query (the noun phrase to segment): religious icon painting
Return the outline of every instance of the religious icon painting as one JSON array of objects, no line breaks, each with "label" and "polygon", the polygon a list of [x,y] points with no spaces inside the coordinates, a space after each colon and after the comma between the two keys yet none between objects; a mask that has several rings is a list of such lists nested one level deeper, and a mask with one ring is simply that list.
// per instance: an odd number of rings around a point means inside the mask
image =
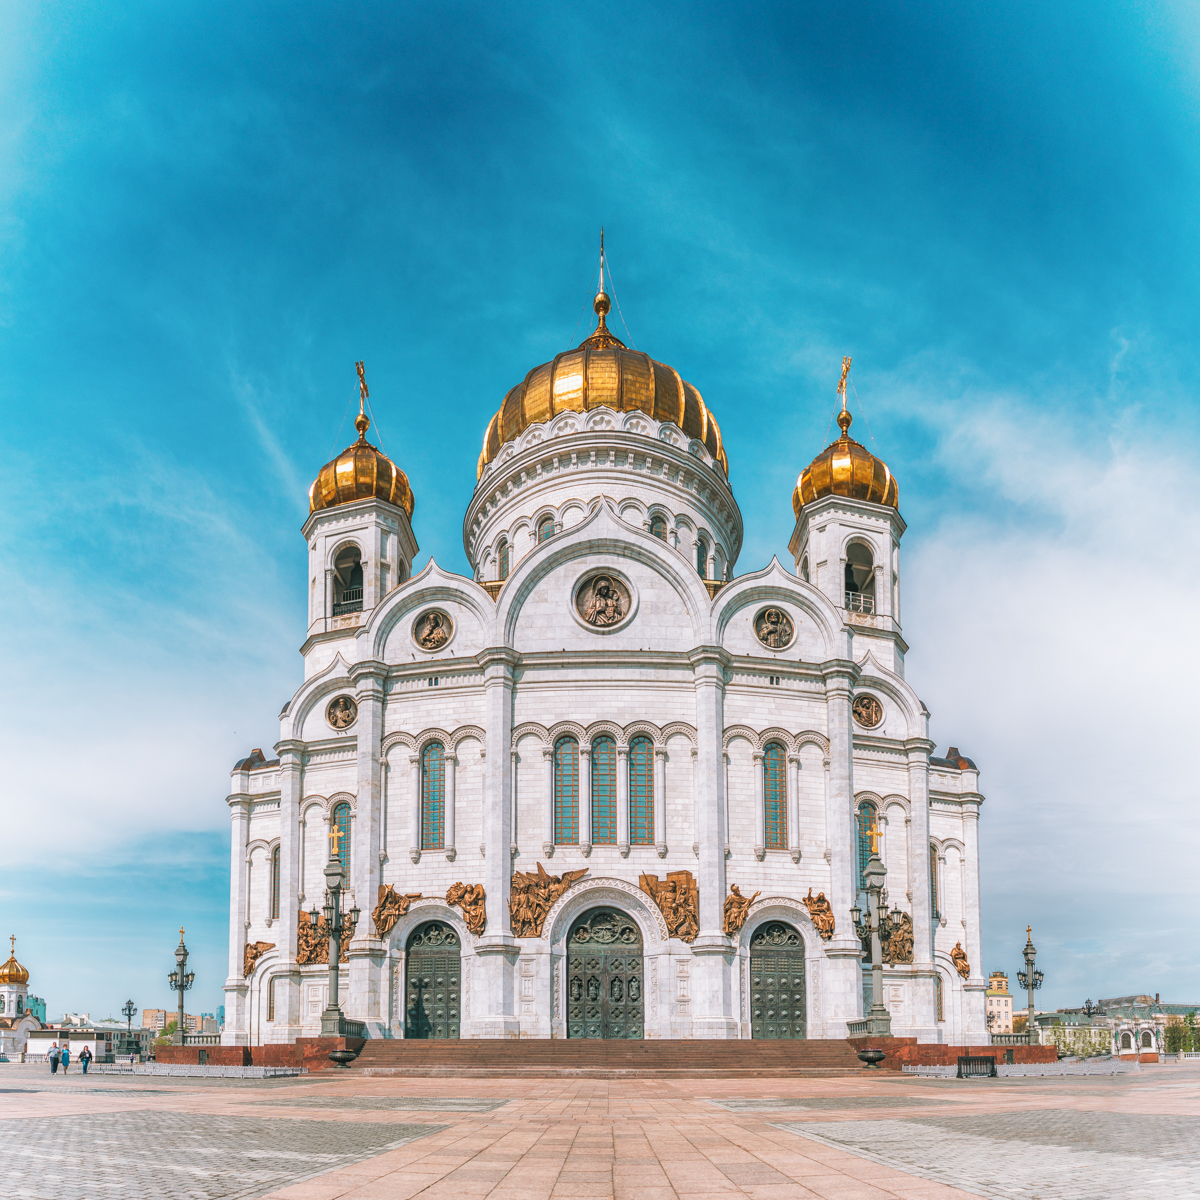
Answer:
[{"label": "religious icon painting", "polygon": [[347,728],[354,723],[357,717],[357,703],[351,696],[342,695],[331,700],[326,711],[327,722],[334,728],[339,730]]}]

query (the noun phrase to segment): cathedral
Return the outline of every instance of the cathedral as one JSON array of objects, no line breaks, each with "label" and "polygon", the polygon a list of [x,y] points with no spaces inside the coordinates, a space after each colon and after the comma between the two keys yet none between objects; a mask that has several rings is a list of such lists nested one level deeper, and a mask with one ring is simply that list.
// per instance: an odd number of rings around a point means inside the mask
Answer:
[{"label": "cathedral", "polygon": [[338,858],[346,883],[339,992],[342,1010],[373,1038],[843,1038],[861,1031],[872,988],[869,953],[855,927],[872,852],[886,865],[883,997],[894,1035],[962,1045],[987,1041],[980,935],[977,765],[954,749],[936,758],[924,704],[905,680],[898,485],[887,466],[851,437],[844,361],[837,438],[799,473],[787,560],[736,573],[744,529],[719,425],[698,391],[672,368],[625,346],[610,330],[602,264],[595,332],[508,390],[486,431],[462,531],[470,578],[430,563],[414,576],[413,496],[406,474],[367,439],[371,420],[360,400],[357,441],[318,472],[303,530],[308,556],[308,620],[302,684],[284,708],[273,758],[256,749],[232,768],[230,938],[224,1042],[254,1046],[319,1035],[328,996],[328,941],[321,920],[327,863]]}]

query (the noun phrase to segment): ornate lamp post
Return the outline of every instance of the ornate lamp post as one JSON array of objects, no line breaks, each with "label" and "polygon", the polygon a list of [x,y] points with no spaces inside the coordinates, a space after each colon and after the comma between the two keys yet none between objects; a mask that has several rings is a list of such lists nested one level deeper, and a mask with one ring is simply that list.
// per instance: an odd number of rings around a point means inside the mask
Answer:
[{"label": "ornate lamp post", "polygon": [[886,869],[878,853],[877,834],[872,835],[872,852],[863,874],[867,893],[868,905],[866,920],[862,920],[862,910],[855,905],[850,911],[856,933],[860,939],[870,939],[872,982],[872,1004],[866,1020],[868,1036],[891,1037],[890,1015],[883,1002],[882,950],[880,934],[881,922],[887,918],[885,885]]},{"label": "ornate lamp post", "polygon": [[194,973],[186,972],[188,952],[183,940],[184,929],[180,928],[181,939],[175,953],[177,969],[168,975],[171,988],[178,993],[177,1028],[172,1040],[175,1045],[185,1045],[185,1039],[184,992],[192,987],[194,980]]},{"label": "ornate lamp post", "polygon": [[[343,887],[342,865],[338,855],[338,845],[343,833],[336,827],[330,832],[331,858],[323,872],[327,881],[325,900],[321,912],[328,934],[329,997],[327,1006],[322,1014],[321,1036],[344,1036],[343,1018],[339,1004],[339,963],[342,935],[348,929],[352,934],[361,913],[356,905],[349,912],[350,923],[344,922],[341,907],[341,895]],[[319,927],[318,911],[314,903],[309,915],[312,926]]]},{"label": "ornate lamp post", "polygon": [[1026,1031],[1026,1039],[1029,1044],[1034,1044],[1036,1024],[1035,1020],[1034,991],[1042,986],[1044,977],[1041,971],[1035,970],[1036,948],[1032,943],[1031,926],[1027,926],[1027,941],[1024,951],[1025,970],[1017,972],[1018,984],[1027,989],[1027,997],[1028,1005]]},{"label": "ornate lamp post", "polygon": [[127,1022],[127,1038],[126,1049],[132,1043],[131,1024],[132,1018],[137,1011],[136,1006],[133,1001],[129,998],[121,1010],[122,1014],[126,1016]]}]

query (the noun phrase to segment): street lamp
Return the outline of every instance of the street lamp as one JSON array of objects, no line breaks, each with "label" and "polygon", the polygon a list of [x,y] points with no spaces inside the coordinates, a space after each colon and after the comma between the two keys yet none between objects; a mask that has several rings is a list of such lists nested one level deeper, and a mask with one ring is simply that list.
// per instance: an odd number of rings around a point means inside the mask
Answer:
[{"label": "street lamp", "polygon": [[1027,997],[1028,1007],[1026,1029],[1026,1041],[1030,1044],[1034,1043],[1034,1031],[1036,1027],[1034,1001],[1033,997],[1034,991],[1042,986],[1044,976],[1040,970],[1035,970],[1036,949],[1032,942],[1031,926],[1027,926],[1027,942],[1023,952],[1026,970],[1017,972],[1018,984],[1027,989]]},{"label": "street lamp", "polygon": [[[331,857],[324,871],[327,884],[325,902],[321,909],[329,939],[328,947],[329,991],[328,1003],[322,1015],[321,1036],[343,1037],[346,1032],[344,1019],[339,1006],[339,961],[343,934],[352,935],[361,913],[356,905],[348,912],[349,921],[344,921],[341,905],[343,886],[342,864],[337,854],[336,840],[343,836],[336,827],[331,834]],[[309,914],[311,924],[317,925],[317,910],[315,904]]]},{"label": "street lamp", "polygon": [[873,846],[871,855],[863,873],[868,905],[865,922],[862,918],[862,910],[855,905],[850,911],[856,933],[860,939],[870,938],[872,982],[872,1004],[866,1020],[868,1036],[891,1037],[890,1016],[883,1002],[882,949],[880,935],[881,921],[887,919],[885,882],[887,871],[878,853],[878,846]]},{"label": "street lamp", "polygon": [[172,1040],[173,1044],[181,1046],[185,1044],[184,992],[192,987],[194,980],[194,973],[186,971],[188,952],[183,940],[184,929],[180,927],[181,940],[175,952],[177,969],[168,975],[170,985],[178,994],[177,1028]]},{"label": "street lamp", "polygon": [[126,1050],[132,1042],[131,1025],[132,1018],[137,1011],[135,1003],[130,998],[120,1010],[127,1020],[127,1037]]}]

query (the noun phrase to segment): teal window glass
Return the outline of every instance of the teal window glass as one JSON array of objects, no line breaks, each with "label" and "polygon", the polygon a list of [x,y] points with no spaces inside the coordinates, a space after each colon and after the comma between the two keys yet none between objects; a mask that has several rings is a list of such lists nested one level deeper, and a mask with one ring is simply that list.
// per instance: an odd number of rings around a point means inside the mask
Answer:
[{"label": "teal window glass", "polygon": [[937,847],[931,844],[929,849],[930,861],[930,888],[932,915],[935,920],[940,919],[940,907],[937,883]]},{"label": "teal window glass", "polygon": [[280,914],[280,881],[281,859],[281,846],[276,846],[272,852],[271,859],[271,901],[270,910],[272,919],[278,919]]},{"label": "teal window glass", "polygon": [[510,544],[505,540],[500,544],[499,553],[499,580],[506,580],[510,572],[511,550]]},{"label": "teal window glass", "polygon": [[858,888],[865,891],[864,873],[872,852],[873,837],[878,833],[878,818],[875,806],[869,802],[864,802],[858,807],[857,820],[858,863]]},{"label": "teal window glass", "polygon": [[630,844],[647,845],[654,843],[653,806],[653,746],[648,737],[636,737],[630,743],[628,764],[629,774]]},{"label": "teal window glass", "polygon": [[350,870],[350,847],[351,813],[350,804],[341,801],[335,808],[332,815],[332,826],[342,834],[337,842],[338,846],[338,852],[336,856],[341,865],[343,880],[348,886]]},{"label": "teal window glass", "polygon": [[697,545],[696,556],[696,565],[698,573],[701,578],[706,578],[707,564],[707,545],[701,540]]},{"label": "teal window glass", "polygon": [[554,787],[555,817],[554,844],[579,844],[579,752],[577,740],[572,737],[562,737],[556,742],[554,752]]},{"label": "teal window glass", "polygon": [[267,1021],[274,1021],[275,1017],[275,999],[276,977],[271,977],[268,983],[267,1012]]},{"label": "teal window glass", "polygon": [[765,844],[767,849],[787,849],[786,781],[785,776],[786,758],[783,746],[777,743],[771,743],[765,749],[763,762],[764,780]]},{"label": "teal window glass", "polygon": [[552,517],[546,517],[538,524],[538,543],[542,542],[554,534],[554,521]]},{"label": "teal window glass", "polygon": [[650,531],[652,535],[664,541],[667,540],[668,533],[666,520],[660,516],[656,516],[652,518],[650,525]]},{"label": "teal window glass", "polygon": [[592,835],[593,844],[615,844],[617,830],[616,807],[616,742],[610,737],[600,737],[595,740],[592,749],[592,776],[591,799]]},{"label": "teal window glass", "polygon": [[936,1019],[939,1023],[945,1021],[944,996],[943,981],[939,973],[935,978],[936,1006]]},{"label": "teal window glass", "polygon": [[423,749],[421,757],[421,849],[444,849],[445,807],[445,761],[444,748],[440,742],[431,742]]}]

